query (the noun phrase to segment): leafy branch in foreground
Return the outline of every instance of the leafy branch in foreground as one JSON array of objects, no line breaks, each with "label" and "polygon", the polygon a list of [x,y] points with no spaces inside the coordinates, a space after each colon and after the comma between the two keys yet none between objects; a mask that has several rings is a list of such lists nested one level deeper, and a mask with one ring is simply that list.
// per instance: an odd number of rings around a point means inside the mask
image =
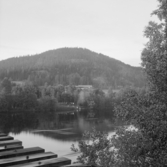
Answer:
[{"label": "leafy branch in foreground", "polygon": [[83,138],[79,141],[78,146],[80,148],[76,148],[73,144],[72,147],[72,151],[77,152],[81,153],[80,154],[77,159],[77,163],[78,162],[89,165],[103,166],[105,167],[109,166],[113,164],[115,160],[114,159],[114,154],[115,150],[111,150],[112,146],[112,145],[108,136],[107,132],[104,132],[96,131],[94,127],[91,131],[88,131],[83,134]]},{"label": "leafy branch in foreground", "polygon": [[111,167],[109,166],[116,167],[134,167],[138,166],[140,167],[145,166],[149,166],[151,159],[152,158],[145,157],[145,152],[149,150],[150,145],[150,141],[144,138],[142,134],[139,130],[135,129],[128,129],[127,127],[117,129],[116,133],[114,133],[109,137],[107,133],[105,132],[100,132],[94,129],[93,130],[89,132],[85,132],[83,137],[81,141],[79,141],[78,148],[76,148],[73,144],[71,149],[75,152],[79,152],[80,154],[77,159],[77,163],[78,162],[88,165],[94,165],[98,167]]}]

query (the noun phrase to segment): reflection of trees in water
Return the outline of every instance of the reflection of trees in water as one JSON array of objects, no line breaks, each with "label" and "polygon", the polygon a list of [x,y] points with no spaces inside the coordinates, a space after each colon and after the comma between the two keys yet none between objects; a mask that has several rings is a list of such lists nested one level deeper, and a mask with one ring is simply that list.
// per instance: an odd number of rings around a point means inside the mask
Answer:
[{"label": "reflection of trees in water", "polygon": [[[87,95],[87,92],[74,91],[72,87],[68,90],[65,90],[63,86],[56,87],[54,93],[54,87],[45,85],[44,87],[39,88],[29,83],[26,83],[22,85],[13,84],[10,80],[6,78],[0,85],[0,129],[6,133],[10,132],[19,133],[22,131],[34,129],[52,129],[72,127],[76,127],[81,130],[85,130],[85,126],[89,128],[89,124],[86,119],[89,112],[88,118],[92,119],[92,115],[98,118],[102,119],[106,117],[109,118],[113,116],[113,102],[110,102],[110,98],[104,96],[104,92],[103,94],[102,91],[93,91]],[[54,94],[58,89],[62,98],[61,100],[59,96],[57,100],[54,95]],[[43,90],[43,96],[38,96],[40,88]],[[71,103],[71,99],[73,99],[79,107]],[[80,122],[81,118],[85,119],[85,121]],[[59,99],[62,104],[58,103]],[[90,105],[92,101],[93,105]],[[51,91],[49,94],[49,90]],[[83,95],[81,99],[81,95]]]},{"label": "reflection of trees in water", "polygon": [[3,114],[0,115],[0,127],[3,132],[7,133],[11,132],[15,133],[19,133],[24,130],[33,129],[37,127],[38,123],[37,117],[35,113],[33,112],[28,111],[24,111],[24,113],[15,114],[11,113],[7,113]]},{"label": "reflection of trees in water", "polygon": [[82,135],[81,131],[79,131],[75,129],[65,129],[63,130],[56,130],[44,131],[40,131],[32,132],[36,135],[38,135],[53,139],[64,141],[78,141],[81,137]]},{"label": "reflection of trees in water", "polygon": [[[12,132],[13,133],[17,134],[22,132],[23,131],[31,131],[35,129],[41,129],[45,130],[52,129],[57,129],[57,125],[56,125],[55,121],[48,119],[48,116],[46,120],[44,116],[44,114],[40,115],[40,113],[30,111],[26,110],[28,111],[18,112],[20,113],[11,112],[1,113],[0,116],[0,130],[6,133]],[[65,125],[62,125],[62,129],[63,128],[66,126],[70,126],[70,128],[72,124],[68,124],[69,122],[64,121],[67,119],[66,117],[62,119],[66,119],[61,123]],[[56,136],[56,138],[62,135],[60,134],[54,134],[51,136]],[[69,136],[74,134],[72,134],[68,133]],[[78,130],[75,130],[75,134],[76,132]],[[72,117],[71,120],[73,120]],[[45,115],[46,117],[46,114]],[[65,136],[65,133],[64,134]],[[49,135],[50,137],[50,134]]]}]

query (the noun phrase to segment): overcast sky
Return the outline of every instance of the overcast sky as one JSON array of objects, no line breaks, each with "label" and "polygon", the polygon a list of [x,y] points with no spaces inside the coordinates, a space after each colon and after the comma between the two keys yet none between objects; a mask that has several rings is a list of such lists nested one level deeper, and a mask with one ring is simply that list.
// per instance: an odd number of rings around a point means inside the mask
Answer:
[{"label": "overcast sky", "polygon": [[140,66],[141,61],[140,58],[143,47],[146,40],[143,36],[143,32],[149,21],[155,19],[149,15],[153,10],[157,8],[158,2],[155,0],[0,0],[0,60],[9,58],[10,57],[30,55],[43,52],[52,49],[63,47],[80,47],[87,48],[96,52],[104,54],[122,61],[123,62],[135,66]]}]

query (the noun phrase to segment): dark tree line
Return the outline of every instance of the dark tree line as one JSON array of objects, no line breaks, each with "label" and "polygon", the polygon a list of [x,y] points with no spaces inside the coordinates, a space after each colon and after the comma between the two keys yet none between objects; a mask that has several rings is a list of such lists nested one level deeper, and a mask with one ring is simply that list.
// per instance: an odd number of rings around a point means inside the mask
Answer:
[{"label": "dark tree line", "polygon": [[[99,120],[109,120],[113,122],[117,119],[116,109],[115,108],[122,105],[123,98],[126,99],[126,93],[129,89],[122,90],[118,93],[113,93],[112,89],[108,90],[107,94],[102,91],[102,90],[94,88],[92,89],[80,89],[74,86],[68,85],[70,86],[65,86],[61,85],[53,86],[46,84],[43,86],[39,86],[39,87],[28,82],[20,85],[13,83],[7,77],[1,82],[0,91],[0,114],[2,114],[1,120],[5,114],[10,115],[14,115],[13,119],[14,118],[18,118],[20,122],[27,121],[26,125],[31,124],[37,126],[38,122],[40,124],[43,122],[55,122],[56,118],[55,116],[56,112],[73,111],[78,110],[81,117],[85,119],[95,118]],[[21,120],[18,116],[19,114],[22,115]],[[67,116],[64,120],[69,121]],[[137,94],[137,90],[133,90],[136,94]],[[34,119],[27,119],[31,117]],[[8,121],[9,119],[3,119]],[[32,124],[31,120],[34,122]]]}]

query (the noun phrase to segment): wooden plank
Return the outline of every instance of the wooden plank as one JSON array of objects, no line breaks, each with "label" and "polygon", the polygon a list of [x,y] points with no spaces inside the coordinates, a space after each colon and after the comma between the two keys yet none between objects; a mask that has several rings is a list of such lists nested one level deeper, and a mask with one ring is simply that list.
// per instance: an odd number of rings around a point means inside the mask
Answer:
[{"label": "wooden plank", "polygon": [[1,138],[0,136],[0,141],[13,140],[14,138],[10,136],[2,136]]},{"label": "wooden plank", "polygon": [[45,151],[45,150],[39,147],[31,147],[33,148],[28,148],[16,150],[18,149],[15,150],[2,152],[0,154],[0,159],[7,158],[15,157],[20,156],[34,154],[40,153],[44,153]]},{"label": "wooden plank", "polygon": [[18,144],[19,145],[7,145],[6,147],[4,146],[0,147],[0,153],[6,151],[14,150],[18,149],[16,150],[21,149],[23,149],[23,146]]},{"label": "wooden plank", "polygon": [[57,155],[51,152],[47,152],[45,153],[41,153],[32,155],[22,156],[10,158],[5,159],[1,159],[0,162],[0,167],[3,167],[15,165],[22,164],[30,162],[42,160],[46,159],[55,158],[57,157]]},{"label": "wooden plank", "polygon": [[14,145],[19,144],[20,144],[21,146],[22,142],[18,140],[10,140],[12,141],[8,140],[10,141],[2,141],[0,142],[0,146]]},{"label": "wooden plank", "polygon": [[57,167],[59,166],[71,164],[71,160],[67,158],[63,157],[59,157],[61,158],[56,158],[45,160],[37,161],[29,163],[19,165],[11,166],[14,167],[40,167],[38,166],[43,167]]},{"label": "wooden plank", "polygon": [[7,134],[1,133],[0,132],[0,137],[7,136]]}]

